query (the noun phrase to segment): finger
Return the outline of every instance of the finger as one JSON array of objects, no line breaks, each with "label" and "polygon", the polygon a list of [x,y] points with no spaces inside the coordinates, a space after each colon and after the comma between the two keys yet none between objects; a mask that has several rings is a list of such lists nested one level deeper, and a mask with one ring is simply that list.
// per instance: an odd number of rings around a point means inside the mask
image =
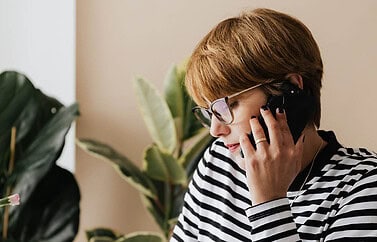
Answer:
[{"label": "finger", "polygon": [[255,152],[255,150],[253,146],[252,146],[248,137],[247,134],[242,134],[239,139],[239,142],[243,153],[245,158],[247,157],[251,157]]},{"label": "finger", "polygon": [[264,120],[267,127],[269,138],[270,136],[270,144],[279,143],[280,143],[281,138],[279,132],[279,126],[273,114],[269,108],[266,105],[261,107],[261,114]]},{"label": "finger", "polygon": [[253,116],[250,120],[250,124],[254,141],[256,146],[263,145],[264,142],[264,145],[268,145],[268,144],[265,132],[261,124],[255,116]]},{"label": "finger", "polygon": [[276,118],[280,131],[281,140],[285,143],[283,144],[293,144],[293,138],[287,121],[287,117],[285,111],[282,107],[278,107],[276,111]]}]

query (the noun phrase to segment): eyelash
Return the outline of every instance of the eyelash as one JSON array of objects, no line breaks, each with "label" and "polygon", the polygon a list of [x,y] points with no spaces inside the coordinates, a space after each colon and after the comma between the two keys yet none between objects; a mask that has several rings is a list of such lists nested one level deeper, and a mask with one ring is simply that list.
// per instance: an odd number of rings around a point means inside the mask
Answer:
[{"label": "eyelash", "polygon": [[230,110],[231,110],[237,106],[238,105],[238,101],[232,101],[234,102],[230,102],[229,105]]}]

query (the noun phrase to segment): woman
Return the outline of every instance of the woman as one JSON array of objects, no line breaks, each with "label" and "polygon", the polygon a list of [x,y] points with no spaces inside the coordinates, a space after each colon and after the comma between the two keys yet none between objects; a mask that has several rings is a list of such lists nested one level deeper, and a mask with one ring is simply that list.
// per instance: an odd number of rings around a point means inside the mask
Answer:
[{"label": "woman", "polygon": [[211,135],[218,138],[208,149],[201,160],[190,184],[179,219],[170,241],[340,241],[377,241],[377,155],[367,150],[346,148],[341,146],[332,131],[319,131],[321,113],[320,94],[323,66],[319,49],[309,29],[297,19],[283,13],[267,9],[255,9],[239,16],[222,21],[203,38],[194,51],[188,65],[185,85],[198,106],[194,111],[200,121],[210,129]]}]

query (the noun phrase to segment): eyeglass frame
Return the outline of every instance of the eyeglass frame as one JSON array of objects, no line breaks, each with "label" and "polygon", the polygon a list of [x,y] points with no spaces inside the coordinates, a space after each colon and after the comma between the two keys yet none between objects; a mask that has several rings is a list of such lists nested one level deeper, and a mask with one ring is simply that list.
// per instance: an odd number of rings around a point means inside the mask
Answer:
[{"label": "eyeglass frame", "polygon": [[[210,103],[209,108],[202,107],[200,106],[196,106],[192,108],[192,111],[197,119],[199,120],[204,127],[209,128],[211,127],[205,123],[202,119],[197,116],[196,111],[197,110],[203,111],[207,112],[210,115],[211,119],[209,120],[212,120],[212,115],[213,115],[221,122],[226,125],[227,125],[231,124],[234,120],[234,118],[233,113],[228,104],[228,100],[242,94],[262,86],[265,85],[270,84],[276,81],[279,81],[274,79],[266,82],[255,85],[240,91],[230,95],[217,99]],[[216,113],[218,112],[214,112],[213,109],[214,104],[218,103],[218,102],[222,101],[226,104],[229,111],[231,115],[231,121],[227,122],[225,122],[222,118],[217,116]]]}]

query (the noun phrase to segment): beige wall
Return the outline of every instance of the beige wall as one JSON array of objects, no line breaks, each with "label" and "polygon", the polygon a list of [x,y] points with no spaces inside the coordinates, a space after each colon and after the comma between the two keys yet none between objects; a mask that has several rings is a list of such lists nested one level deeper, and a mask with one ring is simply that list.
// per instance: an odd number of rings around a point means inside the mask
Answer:
[{"label": "beige wall", "polygon": [[[350,146],[359,145],[377,150],[376,130],[377,116],[375,105],[377,101],[376,91],[377,35],[377,1],[372,0],[356,1],[335,0],[331,1],[319,0],[304,1],[212,0],[199,0],[185,1],[163,0],[154,1],[146,0],[77,0],[77,97],[81,110],[81,116],[77,122],[77,138],[90,137],[110,144],[140,165],[141,151],[151,140],[140,116],[132,86],[132,79],[136,76],[142,76],[152,81],[161,89],[163,79],[168,68],[174,63],[179,62],[188,56],[201,37],[220,20],[238,13],[240,9],[259,7],[269,7],[284,11],[298,17],[311,29],[321,48],[325,66],[323,94],[323,111],[322,128],[335,130],[343,143]],[[76,241],[84,241],[84,230],[100,226],[110,227],[125,233],[141,230],[159,230],[141,204],[139,194],[131,187],[106,163],[90,156],[78,149],[76,175],[82,192],[80,233]]]}]

